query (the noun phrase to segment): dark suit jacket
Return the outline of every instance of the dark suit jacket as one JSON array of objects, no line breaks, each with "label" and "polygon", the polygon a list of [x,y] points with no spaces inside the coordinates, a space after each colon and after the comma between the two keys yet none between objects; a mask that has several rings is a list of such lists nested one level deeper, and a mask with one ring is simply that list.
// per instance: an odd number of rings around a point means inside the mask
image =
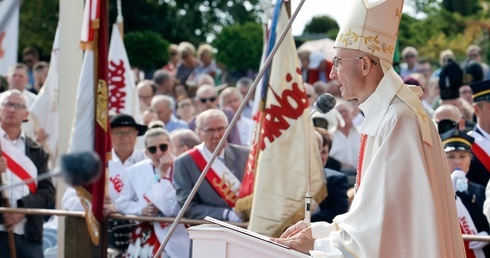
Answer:
[{"label": "dark suit jacket", "polygon": [[[185,214],[186,217],[192,219],[202,219],[208,215],[217,219],[223,219],[223,213],[225,209],[231,209],[227,203],[214,189],[209,182],[205,179],[194,197]],[[174,180],[177,196],[177,200],[181,206],[184,204],[197,180],[201,174],[201,172],[192,158],[189,153],[184,153],[176,159],[174,167]],[[244,171],[248,157],[249,149],[238,145],[229,144],[224,148],[225,164],[230,170],[240,181],[243,179]]]},{"label": "dark suit jacket", "polygon": [[[485,195],[485,187],[481,185],[471,182],[469,182],[467,191],[463,192],[456,192],[456,195],[460,197],[462,202],[468,211],[478,232],[485,231],[490,235],[490,227],[487,219],[483,212],[483,207],[486,196]],[[485,253],[486,257],[490,257],[490,244],[483,248]]]},{"label": "dark suit jacket", "polygon": [[[18,208],[44,208],[54,203],[55,199],[55,190],[53,185],[51,179],[38,181],[37,187],[37,191],[35,194],[31,193],[23,197],[17,201]],[[40,175],[48,172],[48,155],[37,142],[26,136],[26,156],[30,158],[35,165],[38,171],[38,175]],[[43,231],[43,216],[26,216],[27,220],[25,226],[25,238],[35,242],[42,243]],[[3,217],[0,215],[0,223],[3,224]],[[0,206],[4,206],[3,202],[0,198]]]},{"label": "dark suit jacket", "polygon": [[[468,180],[474,183],[484,186],[486,186],[488,182],[490,179],[490,171],[488,171],[478,158],[473,154],[472,160],[470,166],[470,168],[466,176]],[[478,130],[475,126],[474,131]]]},{"label": "dark suit jacket", "polygon": [[480,185],[486,186],[490,178],[490,171],[488,171],[482,163],[478,160],[474,154],[471,161],[470,168],[467,174],[467,177],[469,181],[476,183]]},{"label": "dark suit jacket", "polygon": [[312,215],[311,220],[312,222],[321,221],[325,221],[329,223],[332,223],[334,217],[340,214],[346,213],[348,210],[348,198],[347,194],[348,186],[348,179],[346,175],[340,172],[334,170],[328,169],[324,169],[326,177],[327,183],[327,190],[328,196],[318,205],[321,211]]}]

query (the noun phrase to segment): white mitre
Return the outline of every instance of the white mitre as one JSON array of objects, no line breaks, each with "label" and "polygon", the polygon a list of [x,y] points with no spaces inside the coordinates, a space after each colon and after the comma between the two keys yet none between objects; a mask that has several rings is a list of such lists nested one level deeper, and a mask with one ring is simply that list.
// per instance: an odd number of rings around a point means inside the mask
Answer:
[{"label": "white mitre", "polygon": [[385,75],[380,83],[384,87],[378,87],[374,93],[375,97],[383,98],[389,95],[394,91],[398,97],[408,105],[416,114],[421,128],[423,140],[429,145],[433,144],[430,130],[431,122],[424,109],[419,97],[422,93],[421,87],[407,87],[399,75],[393,69],[392,64],[401,16],[404,0],[353,0],[345,21],[341,27],[338,35],[334,44],[334,48],[343,48],[357,50],[370,54],[376,57],[380,58],[380,64]]},{"label": "white mitre", "polygon": [[353,6],[349,10],[344,23],[341,27],[333,47],[345,48],[359,50],[373,55],[391,64],[393,59],[400,21],[402,13],[403,0],[385,0],[371,1],[372,3],[367,0],[353,0]]}]

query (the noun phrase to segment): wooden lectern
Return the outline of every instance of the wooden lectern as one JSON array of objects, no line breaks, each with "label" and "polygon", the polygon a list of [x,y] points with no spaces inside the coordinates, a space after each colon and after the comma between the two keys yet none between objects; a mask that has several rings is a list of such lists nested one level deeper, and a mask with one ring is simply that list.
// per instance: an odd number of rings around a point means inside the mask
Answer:
[{"label": "wooden lectern", "polygon": [[256,258],[287,257],[311,257],[304,254],[277,244],[253,236],[224,226],[212,224],[202,224],[204,225],[195,226],[188,229],[189,236],[193,241],[193,248],[192,250],[193,258],[248,258],[252,257]]}]

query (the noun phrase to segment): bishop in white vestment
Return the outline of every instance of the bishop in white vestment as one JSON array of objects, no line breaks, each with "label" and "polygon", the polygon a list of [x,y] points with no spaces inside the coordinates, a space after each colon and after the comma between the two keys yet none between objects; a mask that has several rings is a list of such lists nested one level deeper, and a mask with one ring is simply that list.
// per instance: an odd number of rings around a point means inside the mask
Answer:
[{"label": "bishop in white vestment", "polygon": [[432,122],[425,112],[419,97],[422,89],[404,85],[402,80],[395,72],[391,64],[403,5],[402,0],[382,0],[371,3],[361,0],[356,0],[351,15],[340,31],[335,43],[334,64],[330,77],[337,82],[344,99],[357,99],[365,116],[361,129],[361,142],[356,187],[357,191],[349,212],[335,217],[332,224],[324,222],[310,224],[301,222],[290,228],[276,241],[303,252],[314,249],[311,254],[316,257],[465,257],[464,248],[459,226],[453,189],[448,166],[439,136]]}]

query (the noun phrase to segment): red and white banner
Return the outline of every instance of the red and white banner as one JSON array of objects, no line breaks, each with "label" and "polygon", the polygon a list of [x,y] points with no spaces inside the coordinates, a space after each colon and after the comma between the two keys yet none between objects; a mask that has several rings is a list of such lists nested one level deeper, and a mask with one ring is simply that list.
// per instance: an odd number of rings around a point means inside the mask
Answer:
[{"label": "red and white banner", "polygon": [[59,103],[58,99],[59,89],[59,25],[56,32],[52,50],[49,71],[43,86],[38,94],[35,102],[30,107],[30,111],[36,128],[42,128],[48,136],[44,145],[45,150],[49,153],[50,161],[50,167],[53,168],[57,160],[58,152],[59,124],[59,116],[58,107]]},{"label": "red and white banner", "polygon": [[139,109],[139,102],[135,83],[125,47],[117,24],[114,24],[112,30],[111,40],[109,48],[109,78],[108,82],[109,92],[109,110],[110,114],[119,114],[121,113],[130,115],[135,119],[137,123],[142,123],[142,118]]},{"label": "red and white banner", "polygon": [[[271,68],[264,109],[259,111],[258,126],[255,132],[258,140],[254,142],[240,192],[240,196],[245,196],[244,187],[253,190],[253,198],[249,226],[249,230],[265,235],[279,235],[288,226],[304,218],[305,195],[310,184],[311,186],[310,195],[319,203],[326,195],[325,177],[317,143],[312,124],[308,119],[309,112],[307,99],[302,80],[301,72],[294,42],[291,31],[289,31],[273,60]],[[278,39],[287,24],[288,18],[284,4],[278,14],[278,23],[275,31]],[[308,168],[311,168],[311,182],[308,181]]]},{"label": "red and white banner", "polygon": [[9,9],[13,9],[13,11],[8,13],[9,17],[7,21],[3,30],[0,27],[0,76],[7,76],[9,67],[14,66],[17,62],[18,44],[19,22],[19,7],[20,1],[12,0],[14,1],[0,1],[0,8],[4,9],[5,8]]},{"label": "red and white banner", "polygon": [[[77,99],[74,124],[72,130],[69,149],[69,152],[92,151],[96,152],[99,156],[104,167],[107,167],[106,158],[109,151],[108,134],[108,89],[107,85],[108,71],[108,27],[107,23],[108,9],[108,0],[87,0],[85,3],[85,10],[82,30],[81,47],[85,49],[81,72],[77,92]],[[92,241],[95,245],[99,245],[100,235],[100,224],[103,219],[103,204],[105,193],[105,176],[101,176],[99,180],[91,185],[76,188],[78,194],[81,198],[82,204],[84,206],[87,225]],[[94,37],[96,33],[99,37]],[[96,38],[98,42],[94,44]]]}]

